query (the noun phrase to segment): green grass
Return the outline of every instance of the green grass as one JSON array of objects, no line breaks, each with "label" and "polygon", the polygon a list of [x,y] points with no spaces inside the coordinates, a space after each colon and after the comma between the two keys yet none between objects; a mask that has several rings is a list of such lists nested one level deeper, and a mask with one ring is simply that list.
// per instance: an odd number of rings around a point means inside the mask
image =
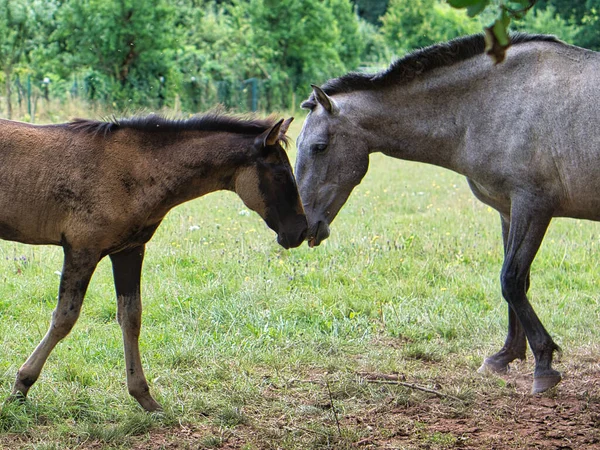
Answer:
[{"label": "green grass", "polygon": [[[484,356],[498,349],[505,338],[506,306],[500,295],[501,238],[498,215],[474,199],[462,177],[441,169],[372,155],[369,173],[332,225],[332,236],[318,248],[285,251],[276,244],[274,233],[232,193],[218,192],[181,206],[172,211],[147,247],[143,278],[144,315],[141,342],[142,358],[153,394],[166,410],[160,414],[145,414],[127,393],[120,330],[115,320],[115,302],[109,260],[102,261],[92,279],[81,317],[73,332],[53,352],[25,405],[7,404],[0,409],[0,448],[6,438],[18,449],[86,448],[84,443],[96,443],[106,449],[127,449],[153,431],[185,428],[197,432],[196,448],[219,448],[234,441],[241,448],[348,448],[361,438],[361,428],[344,426],[339,434],[335,418],[358,414],[393,397],[397,405],[415,404],[428,395],[396,387],[365,384],[355,374],[362,371],[406,374],[410,381],[426,385],[438,383],[450,373],[467,373],[464,384],[445,384],[440,389],[471,402],[474,391],[486,389],[490,381],[474,375]],[[599,305],[595,266],[600,228],[595,223],[560,220],[552,225],[532,270],[531,301],[554,338],[568,353],[598,340]],[[8,397],[17,370],[45,334],[55,302],[62,260],[62,249],[0,242],[0,398]],[[424,442],[444,448],[456,441],[452,435],[424,434]],[[235,432],[246,427],[261,431],[242,440]],[[330,381],[331,398],[322,384]]]}]

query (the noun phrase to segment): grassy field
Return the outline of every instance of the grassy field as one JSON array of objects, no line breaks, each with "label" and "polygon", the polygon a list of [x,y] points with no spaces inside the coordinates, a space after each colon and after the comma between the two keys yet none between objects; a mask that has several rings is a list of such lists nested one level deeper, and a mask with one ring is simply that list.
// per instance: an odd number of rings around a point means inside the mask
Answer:
[{"label": "grassy field", "polygon": [[[471,448],[463,434],[436,430],[410,411],[424,405],[444,418],[472,418],[482,398],[518,397],[530,388],[532,357],[520,368],[518,381],[475,374],[484,357],[500,348],[505,336],[506,306],[500,295],[501,238],[498,214],[474,200],[461,176],[436,168],[372,155],[369,173],[332,225],[332,237],[318,248],[285,251],[276,244],[274,233],[232,193],[218,192],[173,209],[147,248],[143,277],[144,314],[141,341],[142,358],[154,397],[166,408],[162,414],[145,414],[127,393],[120,331],[115,319],[116,308],[109,260],[102,261],[90,284],[82,315],[73,332],[54,350],[25,405],[5,404],[0,411],[0,447],[45,450],[71,449],[328,448]],[[573,377],[577,367],[571,355],[584,355],[592,361],[597,354],[599,307],[597,287],[598,224],[560,220],[554,222],[532,269],[531,299],[543,322],[565,353],[557,367]],[[0,399],[9,395],[16,371],[45,333],[55,304],[62,261],[62,249],[1,242],[0,249],[1,290],[0,295]],[[429,388],[440,395],[380,381],[374,374],[397,375],[400,380]],[[597,407],[597,387],[587,402]],[[295,139],[301,124],[298,119],[291,133]],[[545,400],[560,396],[560,387]],[[390,423],[395,410],[399,420]]]}]

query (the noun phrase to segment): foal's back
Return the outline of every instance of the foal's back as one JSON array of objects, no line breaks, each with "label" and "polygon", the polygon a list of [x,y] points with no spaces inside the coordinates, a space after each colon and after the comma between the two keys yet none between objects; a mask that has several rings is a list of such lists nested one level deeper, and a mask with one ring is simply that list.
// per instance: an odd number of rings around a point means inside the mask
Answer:
[{"label": "foal's back", "polygon": [[126,173],[134,160],[134,152],[122,152],[120,157],[114,143],[100,135],[78,132],[67,124],[41,126],[0,119],[0,238],[31,244],[62,244],[66,235],[86,233],[91,226],[100,229],[110,221],[109,213],[115,208],[115,201],[125,201],[126,186],[115,181],[119,172]]}]

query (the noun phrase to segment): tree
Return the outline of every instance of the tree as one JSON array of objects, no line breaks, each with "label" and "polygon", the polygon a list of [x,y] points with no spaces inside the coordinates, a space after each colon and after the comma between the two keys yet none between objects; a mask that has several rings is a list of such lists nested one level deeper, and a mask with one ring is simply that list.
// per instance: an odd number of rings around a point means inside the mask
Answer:
[{"label": "tree", "polygon": [[543,10],[549,7],[553,7],[558,14],[566,20],[580,25],[583,18],[592,6],[588,4],[588,0],[539,0],[535,3],[538,10]]},{"label": "tree", "polygon": [[359,16],[368,22],[374,25],[381,25],[380,19],[385,13],[389,4],[389,0],[354,0],[354,4],[356,5]]},{"label": "tree", "polygon": [[244,62],[246,70],[245,77],[268,77],[271,88],[272,103],[279,105],[290,105],[296,93],[307,94],[311,83],[318,83],[357,67],[362,46],[359,37],[358,21],[349,0],[256,0],[244,1],[238,0],[231,10],[236,28],[246,26],[246,43],[239,49],[238,60]]},{"label": "tree", "polygon": [[[58,41],[63,52],[62,57],[65,69],[85,68],[91,81],[107,86],[105,94],[111,98],[116,106],[123,107],[130,105],[161,106],[167,97],[167,92],[176,80],[177,76],[172,64],[174,17],[174,9],[167,0],[66,0],[59,12],[59,25],[53,38]],[[92,84],[94,95],[100,95],[97,91],[97,86]]]},{"label": "tree", "polygon": [[12,118],[12,76],[15,66],[19,63],[30,46],[36,32],[36,9],[41,9],[46,8],[50,10],[54,7],[54,3],[50,1],[47,5],[41,5],[34,0],[0,0],[0,37],[0,67],[3,71],[5,84],[5,91],[7,107],[7,117]]},{"label": "tree", "polygon": [[440,0],[391,0],[387,12],[382,18],[383,25],[381,30],[389,47],[398,54],[403,54],[413,49],[426,46],[462,35],[476,32],[482,28],[478,21],[469,19]]},{"label": "tree", "polygon": [[568,23],[564,18],[557,14],[553,5],[542,9],[536,7],[522,19],[513,22],[513,27],[515,30],[543,34],[552,34],[565,41],[571,43],[575,43],[578,32],[576,27]]},{"label": "tree", "polygon": [[[578,22],[574,22],[580,26],[580,27],[576,37],[576,43],[584,47],[596,50],[600,50],[600,0],[587,0],[585,3],[585,12]],[[576,21],[578,16],[574,15],[581,10],[577,9],[573,10],[574,18]]]}]

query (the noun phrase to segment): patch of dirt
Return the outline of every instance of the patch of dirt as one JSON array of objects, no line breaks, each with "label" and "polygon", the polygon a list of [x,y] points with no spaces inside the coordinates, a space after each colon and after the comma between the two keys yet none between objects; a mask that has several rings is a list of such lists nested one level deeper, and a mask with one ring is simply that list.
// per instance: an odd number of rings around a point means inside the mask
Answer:
[{"label": "patch of dirt", "polygon": [[374,412],[365,418],[375,430],[397,430],[394,436],[382,436],[375,432],[365,443],[364,448],[444,449],[449,448],[502,450],[509,449],[600,449],[600,364],[590,361],[567,364],[563,381],[549,393],[534,396],[530,394],[532,379],[532,364],[522,364],[505,376],[494,378],[506,382],[504,389],[492,390],[488,395],[479,385],[474,398],[468,408],[458,410],[437,398],[431,398],[420,404]]},{"label": "patch of dirt", "polygon": [[371,448],[452,448],[497,450],[514,449],[600,449],[600,404],[598,384],[600,380],[600,371],[582,378],[568,378],[551,395],[533,396],[529,394],[530,376],[509,376],[505,377],[515,389],[513,394],[488,396],[479,392],[469,411],[454,418],[454,411],[434,398],[424,404],[383,412],[370,418],[371,423],[379,428],[386,422],[391,430],[397,422],[409,424],[394,437],[379,439],[374,435]]},{"label": "patch of dirt", "polygon": [[[144,435],[129,437],[123,447],[95,442],[78,443],[77,450],[120,449],[149,450],[226,449],[304,449],[319,448],[342,449],[476,449],[497,450],[520,449],[546,449],[559,450],[600,449],[600,366],[595,357],[579,357],[560,364],[565,378],[554,390],[542,395],[530,396],[532,361],[517,365],[512,372],[502,377],[454,374],[456,380],[446,381],[446,391],[451,382],[459,386],[458,395],[463,402],[425,392],[383,384],[375,387],[379,396],[370,396],[364,389],[366,381],[364,377],[345,379],[347,396],[329,397],[323,381],[328,374],[319,373],[290,387],[269,386],[263,391],[265,405],[249,406],[245,412],[247,423],[226,429],[213,424],[180,425],[170,428],[154,428]],[[6,435],[0,438],[0,448],[32,448],[23,436],[11,438]],[[277,418],[269,414],[271,401],[290,405],[290,410]],[[444,387],[434,383],[431,389],[442,392]]]}]

